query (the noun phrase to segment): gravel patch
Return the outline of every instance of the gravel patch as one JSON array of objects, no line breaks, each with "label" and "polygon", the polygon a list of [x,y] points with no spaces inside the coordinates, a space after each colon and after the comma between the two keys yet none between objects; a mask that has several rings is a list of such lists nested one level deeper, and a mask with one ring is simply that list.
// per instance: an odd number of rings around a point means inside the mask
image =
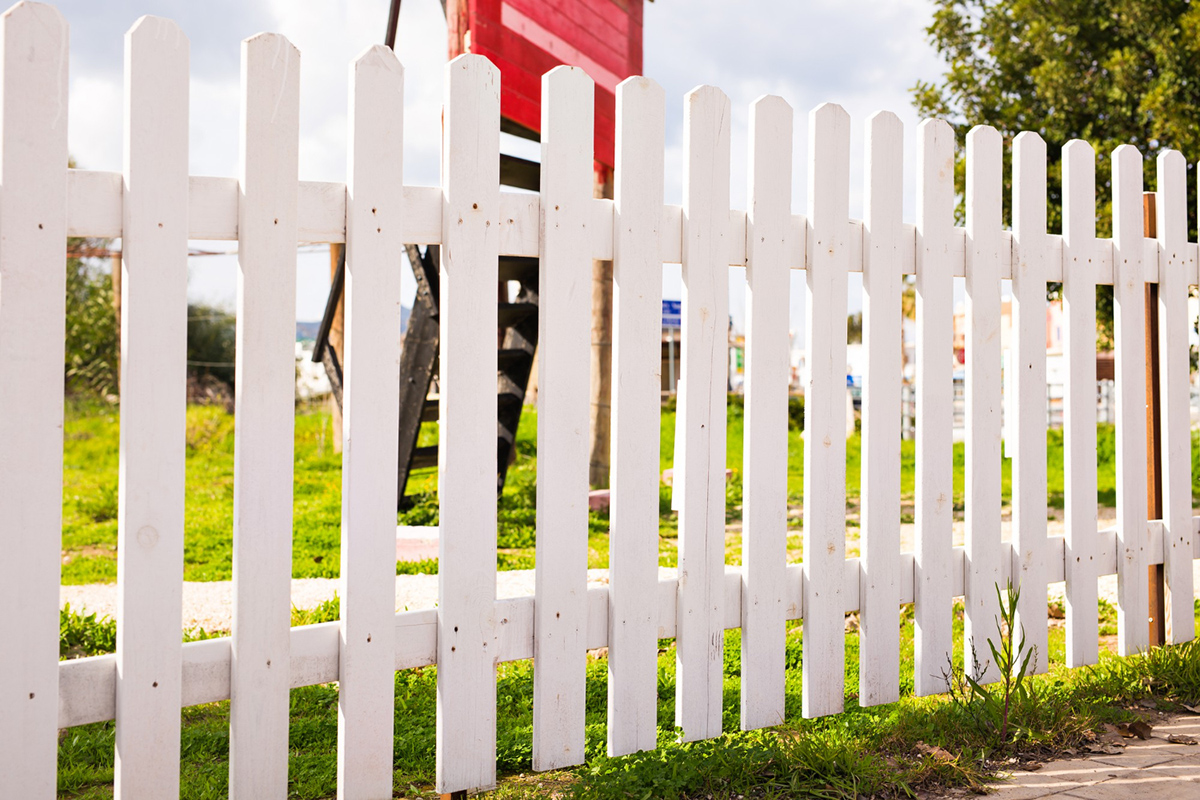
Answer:
[{"label": "gravel patch", "polygon": [[[198,628],[211,632],[231,630],[233,610],[233,588],[231,580],[210,582],[183,582],[182,628]],[[117,584],[105,584],[65,585],[61,587],[60,606],[69,603],[73,610],[116,618]],[[397,611],[413,610],[436,607],[438,594],[438,575],[403,575],[396,578],[395,607]],[[291,590],[291,602],[294,607],[302,609],[313,608],[330,599],[339,591],[340,579],[293,579]],[[532,569],[497,572],[497,598],[508,598],[533,595],[535,590],[535,574]],[[588,586],[599,586],[608,584],[608,569],[588,569]],[[670,568],[659,568],[660,578],[675,578],[676,571]]]}]

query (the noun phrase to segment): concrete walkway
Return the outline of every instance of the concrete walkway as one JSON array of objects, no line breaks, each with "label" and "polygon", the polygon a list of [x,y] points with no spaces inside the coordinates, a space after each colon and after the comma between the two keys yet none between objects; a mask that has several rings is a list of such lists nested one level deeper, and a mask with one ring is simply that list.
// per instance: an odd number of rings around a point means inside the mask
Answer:
[{"label": "concrete walkway", "polygon": [[1166,738],[1173,734],[1184,734],[1200,741],[1200,716],[1190,715],[1167,720],[1154,726],[1150,740],[1127,739],[1124,752],[1112,755],[1098,755],[1076,760],[1051,762],[1032,772],[1017,772],[1006,782],[990,785],[991,796],[1005,800],[1032,800],[1036,798],[1056,798],[1080,800],[1127,800],[1139,798],[1158,800],[1200,800],[1200,745],[1171,744]]}]

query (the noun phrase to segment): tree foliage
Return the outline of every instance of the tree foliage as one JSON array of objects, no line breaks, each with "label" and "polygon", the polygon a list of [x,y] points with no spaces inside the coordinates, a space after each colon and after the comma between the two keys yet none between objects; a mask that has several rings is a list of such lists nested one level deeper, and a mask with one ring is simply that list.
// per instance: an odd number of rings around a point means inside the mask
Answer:
[{"label": "tree foliage", "polygon": [[[111,275],[94,259],[68,257],[66,265],[66,310],[65,375],[66,389],[71,393],[103,396],[116,394],[118,383],[118,334],[113,305]],[[85,239],[69,239],[68,246],[71,251],[77,251],[90,243]]]},{"label": "tree foliage", "polygon": [[188,305],[187,339],[188,374],[198,377],[209,375],[232,387],[235,379],[236,320],[235,315],[218,307],[200,303],[193,303]]},{"label": "tree foliage", "polygon": [[[65,385],[69,394],[104,398],[119,395],[119,334],[113,302],[112,277],[107,264],[101,259],[68,257],[66,267],[66,302]],[[192,303],[187,306],[187,359],[189,376],[200,378],[208,376],[232,387],[234,382],[235,334],[236,317],[228,311],[202,303]],[[89,249],[102,249],[108,242],[96,240],[70,239],[68,248],[73,252]]]},{"label": "tree foliage", "polygon": [[[1085,139],[1096,149],[1097,236],[1111,235],[1111,152],[1121,144],[1134,144],[1151,160],[1167,148],[1180,150],[1189,159],[1200,157],[1200,7],[1183,0],[935,0],[935,16],[927,31],[947,69],[939,81],[918,83],[913,90],[915,106],[923,116],[944,118],[955,126],[960,143],[973,125],[993,125],[1005,139],[1005,223],[1011,220],[1011,140],[1022,130],[1036,131],[1045,140],[1048,154],[1048,224],[1051,232],[1061,231],[1061,148],[1072,139]],[[1098,291],[1100,342],[1111,341],[1111,286]],[[1153,163],[1146,164],[1145,187],[1151,190],[1156,182]],[[1195,180],[1189,180],[1189,209],[1196,204]],[[958,171],[961,182],[964,165],[960,156]]]}]

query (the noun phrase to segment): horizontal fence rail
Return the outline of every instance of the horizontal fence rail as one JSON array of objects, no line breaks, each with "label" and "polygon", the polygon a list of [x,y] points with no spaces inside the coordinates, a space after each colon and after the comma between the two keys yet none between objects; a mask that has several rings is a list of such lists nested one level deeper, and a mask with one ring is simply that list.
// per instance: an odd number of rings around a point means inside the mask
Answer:
[{"label": "horizontal fence rail", "polygon": [[[58,727],[62,728],[114,719],[115,656],[110,654],[61,662]],[[230,637],[183,643],[183,707],[229,700]],[[339,678],[338,622],[291,628],[290,686],[294,688],[330,682]],[[395,670],[436,665],[438,630],[436,609],[395,612]],[[533,620],[535,596],[500,599],[496,601],[498,663],[533,658]],[[610,647],[609,587],[588,587],[584,643],[587,649]],[[677,579],[655,579],[652,615],[656,640],[676,637]],[[741,570],[727,567],[723,581],[722,629],[731,630],[742,627],[744,593]],[[787,564],[784,585],[784,618],[790,621],[804,618],[804,578],[801,564]],[[843,576],[844,614],[862,610],[859,595],[864,582],[861,559],[848,558]],[[1095,555],[1097,578],[1117,574],[1116,530],[1100,530]],[[1049,537],[1047,581],[1053,583],[1065,580],[1066,547],[1064,537]],[[898,561],[898,604],[913,603],[913,553],[902,553]],[[963,596],[963,571],[967,563],[964,547],[955,547],[949,560],[952,571],[948,587],[954,596]],[[1146,526],[1146,539],[1150,544],[1147,565],[1162,564],[1162,523],[1153,520]],[[1001,555],[1000,583],[1011,577],[1012,547],[1004,541]],[[1195,540],[1200,541],[1200,517],[1194,517]],[[1200,546],[1194,547],[1193,558],[1200,559]]]},{"label": "horizontal fence rail", "polygon": [[[68,203],[67,232],[69,236],[115,238],[122,236],[122,177],[120,173],[70,169],[67,182]],[[191,176],[189,184],[189,239],[238,240],[238,181],[232,178]],[[345,242],[346,185],[338,182],[298,181],[298,242]],[[501,190],[498,226],[500,255],[537,257],[540,196]],[[404,186],[402,204],[408,243],[442,245],[442,190],[436,187]],[[587,244],[592,259],[612,260],[614,200],[589,198]],[[661,263],[681,264],[683,206],[663,203],[658,235]],[[806,270],[808,221],[804,214],[789,214],[789,237],[782,258],[791,269]],[[729,212],[729,266],[746,266],[747,212],[734,209]],[[1113,240],[1094,239],[1088,251],[1097,284],[1113,284]],[[900,260],[900,274],[917,275],[915,224],[903,223],[898,226],[896,252]],[[966,227],[952,227],[945,240],[951,277],[966,277]],[[864,222],[850,218],[845,238],[849,272],[863,272]],[[1047,233],[1047,282],[1063,281],[1063,236]],[[1160,243],[1155,239],[1143,238],[1144,281],[1157,284]],[[1012,279],[1013,232],[999,230],[999,279]],[[1184,245],[1184,261],[1191,266],[1185,274],[1190,285],[1200,285],[1196,267],[1200,246],[1193,241]]]},{"label": "horizontal fence rail", "polygon": [[[652,80],[634,76],[617,87],[615,199],[592,198],[593,83],[581,69],[561,66],[544,76],[541,192],[507,193],[498,184],[500,71],[483,57],[465,54],[446,65],[441,187],[403,185],[403,68],[388,48],[370,48],[351,65],[347,183],[298,180],[300,53],[282,36],[264,33],[243,42],[241,170],[237,178],[188,176],[188,39],[173,22],[145,16],[126,34],[126,162],[121,173],[67,169],[68,28],[52,6],[22,1],[0,18],[0,548],[10,559],[0,636],[0,797],[53,797],[57,729],[116,719],[115,797],[178,795],[180,707],[231,699],[230,788],[239,795],[286,796],[288,689],[338,681],[338,796],[377,796],[391,792],[394,671],[438,665],[436,789],[448,793],[496,784],[496,665],[534,658],[534,769],[583,763],[586,649],[608,648],[608,751],[616,756],[656,746],[658,639],[677,640],[676,721],[688,741],[721,734],[724,631],[742,629],[741,727],[752,730],[783,721],[785,622],[804,620],[803,715],[837,714],[845,701],[845,613],[861,613],[859,701],[869,706],[899,699],[899,606],[915,603],[916,694],[943,691],[956,597],[965,598],[966,655],[991,631],[996,585],[1021,585],[1021,625],[1045,653],[1047,585],[1066,581],[1068,665],[1098,660],[1097,579],[1118,575],[1120,653],[1148,647],[1148,568],[1164,566],[1168,642],[1193,638],[1193,561],[1200,557],[1200,517],[1192,517],[1188,362],[1189,286],[1200,285],[1200,246],[1187,241],[1186,162],[1176,151],[1157,158],[1156,237],[1143,235],[1143,156],[1127,145],[1113,153],[1113,239],[1097,239],[1093,148],[1076,140],[1063,148],[1063,234],[1046,232],[1046,143],[1030,132],[1012,142],[1012,230],[1003,228],[1003,140],[991,127],[972,129],[966,143],[965,227],[955,227],[954,129],[935,119],[918,126],[916,224],[903,222],[904,127],[887,111],[867,120],[863,221],[849,218],[850,116],[831,103],[809,114],[807,215],[792,213],[793,111],[781,97],[762,97],[750,107],[750,212],[730,209],[730,99],[705,86],[685,96],[683,205],[662,204],[666,96]],[[65,244],[68,235],[124,239],[118,645],[116,654],[61,662],[56,657],[61,540]],[[179,644],[183,509],[186,240],[238,240],[233,636]],[[288,628],[292,498],[295,247],[300,242],[346,242],[347,319],[339,622]],[[402,244],[440,245],[439,606],[395,613],[392,554]],[[495,486],[497,257],[534,256],[542,263],[535,596],[497,599]],[[587,587],[587,309],[592,258],[614,261],[613,460],[609,587]],[[680,542],[678,578],[657,576],[662,264],[681,263],[684,289],[676,480]],[[725,335],[731,265],[747,269],[744,567],[725,567]],[[805,396],[804,562],[786,563],[787,295],[791,269],[804,271],[810,377]],[[1100,530],[1096,511],[1095,285],[1116,287],[1117,526]],[[847,274],[864,274],[862,557],[845,558]],[[1045,283],[1064,283],[1066,536],[1047,536]],[[916,552],[900,551],[901,384],[896,355],[902,283],[917,276]],[[1163,465],[1162,519],[1146,520],[1145,286],[1157,283]],[[965,544],[953,547],[953,278],[966,278]],[[1001,281],[1013,281],[1012,418],[1013,542],[1001,540]]]}]

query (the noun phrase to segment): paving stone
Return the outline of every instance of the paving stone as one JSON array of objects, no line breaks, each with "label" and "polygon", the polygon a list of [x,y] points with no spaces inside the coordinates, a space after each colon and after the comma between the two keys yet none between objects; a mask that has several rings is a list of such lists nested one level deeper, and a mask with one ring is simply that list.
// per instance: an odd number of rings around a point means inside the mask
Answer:
[{"label": "paving stone", "polygon": [[1131,769],[1141,769],[1181,758],[1181,754],[1172,750],[1165,742],[1161,746],[1146,742],[1140,746],[1130,745],[1123,754],[1095,756],[1092,760],[1103,764]]},{"label": "paving stone", "polygon": [[1197,800],[1200,796],[1200,783],[1190,779],[1162,774],[1151,774],[1149,770],[1140,770],[1129,773],[1127,777],[1114,778],[1101,783],[1069,790],[1059,796],[1079,800],[1129,800],[1133,798],[1153,798],[1153,800]]},{"label": "paving stone", "polygon": [[1113,768],[1084,760],[1065,761],[1045,764],[1042,769],[1034,772],[1019,771],[1011,774],[1004,782],[990,785],[995,797],[1007,800],[1029,800],[1053,795],[1074,788],[1082,787],[1088,783],[1104,779]]}]

